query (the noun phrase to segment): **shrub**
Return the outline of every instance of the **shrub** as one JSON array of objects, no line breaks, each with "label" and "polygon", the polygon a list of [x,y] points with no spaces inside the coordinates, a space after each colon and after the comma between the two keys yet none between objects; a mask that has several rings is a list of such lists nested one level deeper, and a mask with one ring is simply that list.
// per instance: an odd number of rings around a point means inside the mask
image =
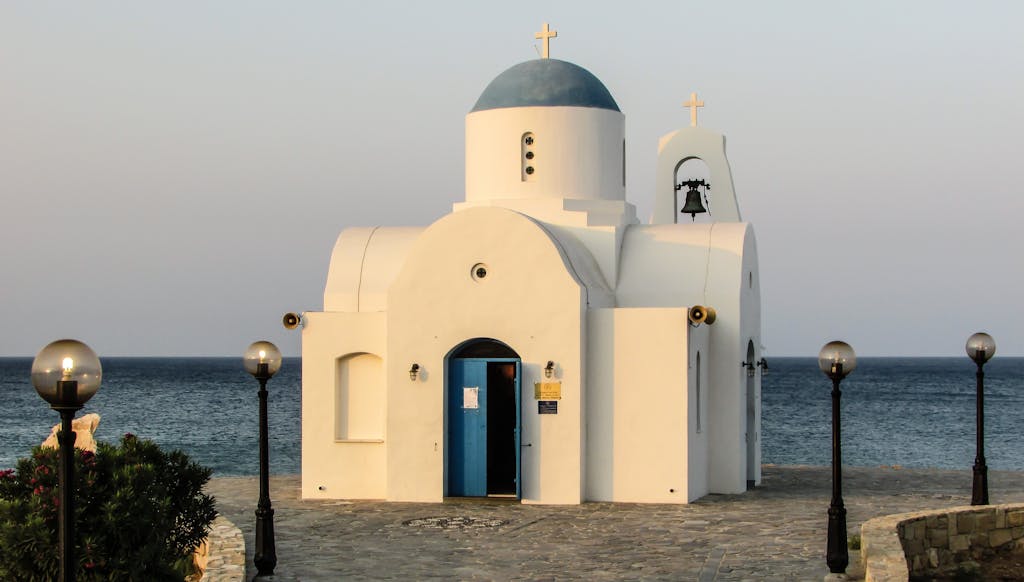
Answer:
[{"label": "shrub", "polygon": [[[82,581],[101,580],[183,580],[181,565],[205,538],[216,515],[213,498],[201,492],[210,477],[211,470],[194,463],[181,451],[164,452],[154,442],[126,434],[117,445],[98,443],[96,454],[75,449],[75,507],[77,579]],[[16,470],[0,471],[0,580],[52,580],[58,577],[58,531],[57,450],[35,447],[30,458],[19,459]]]}]

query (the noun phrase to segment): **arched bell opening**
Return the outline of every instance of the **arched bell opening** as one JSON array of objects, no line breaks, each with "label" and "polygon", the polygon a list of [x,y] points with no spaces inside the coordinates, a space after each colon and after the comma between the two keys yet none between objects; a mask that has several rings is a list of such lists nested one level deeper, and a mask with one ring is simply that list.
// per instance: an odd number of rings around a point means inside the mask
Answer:
[{"label": "arched bell opening", "polygon": [[489,338],[477,338],[460,344],[449,352],[446,364],[446,442],[445,449],[446,477],[445,490],[447,496],[521,498],[521,462],[520,458],[521,412],[521,360],[517,352],[502,342]]},{"label": "arched bell opening", "polygon": [[676,166],[673,178],[675,207],[675,223],[707,223],[712,222],[711,215],[712,209],[710,191],[712,186],[710,178],[710,169],[704,161],[697,157],[691,157],[681,160]]}]

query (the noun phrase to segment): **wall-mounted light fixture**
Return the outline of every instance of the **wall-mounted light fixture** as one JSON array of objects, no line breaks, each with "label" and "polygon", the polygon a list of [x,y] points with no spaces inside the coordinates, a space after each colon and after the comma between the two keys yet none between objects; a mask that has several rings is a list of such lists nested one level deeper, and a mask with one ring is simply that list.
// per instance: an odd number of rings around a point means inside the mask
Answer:
[{"label": "wall-mounted light fixture", "polygon": [[740,365],[746,369],[747,375],[749,377],[755,377],[756,368],[755,364],[751,361],[743,361]]},{"label": "wall-mounted light fixture", "polygon": [[544,369],[544,374],[546,378],[551,378],[554,372],[555,365],[553,361],[548,361]]},{"label": "wall-mounted light fixture", "polygon": [[416,381],[418,377],[420,369],[420,365],[417,363],[413,363],[409,370],[409,376],[411,381]]},{"label": "wall-mounted light fixture", "polygon": [[758,367],[761,368],[761,372],[762,376],[767,375],[769,367],[768,363],[763,356],[757,364]]}]

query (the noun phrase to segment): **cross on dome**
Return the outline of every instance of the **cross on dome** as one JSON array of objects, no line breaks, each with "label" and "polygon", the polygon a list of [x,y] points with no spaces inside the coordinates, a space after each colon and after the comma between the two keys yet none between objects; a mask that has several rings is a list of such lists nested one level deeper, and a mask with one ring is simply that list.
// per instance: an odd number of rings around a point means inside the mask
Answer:
[{"label": "cross on dome", "polygon": [[704,102],[697,99],[697,93],[692,92],[689,101],[683,103],[683,106],[690,109],[691,117],[691,127],[697,127],[697,108],[704,106]]},{"label": "cross on dome", "polygon": [[542,58],[547,59],[549,58],[549,46],[551,38],[557,37],[557,31],[549,30],[549,26],[547,22],[544,22],[542,31],[535,33],[535,39],[541,39],[543,44],[542,54]]}]

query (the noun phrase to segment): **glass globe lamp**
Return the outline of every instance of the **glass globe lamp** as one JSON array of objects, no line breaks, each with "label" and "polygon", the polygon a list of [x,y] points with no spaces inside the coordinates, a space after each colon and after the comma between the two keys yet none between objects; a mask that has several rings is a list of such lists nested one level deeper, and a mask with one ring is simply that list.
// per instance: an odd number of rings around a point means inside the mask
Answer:
[{"label": "glass globe lamp", "polygon": [[243,362],[245,370],[254,376],[260,374],[260,364],[266,364],[266,372],[267,378],[271,377],[279,371],[282,363],[282,356],[279,350],[273,343],[266,341],[258,341],[251,344],[246,350],[243,357]]},{"label": "glass globe lamp", "polygon": [[[90,347],[80,341],[69,339],[61,339],[53,342],[41,349],[34,359],[31,370],[31,380],[38,394],[53,407],[81,407],[97,392],[101,384],[102,370],[98,356]],[[76,381],[77,389],[72,391],[61,389],[62,382]]]},{"label": "glass globe lamp", "polygon": [[965,347],[967,355],[976,363],[983,364],[993,357],[996,351],[996,346],[993,338],[988,333],[978,332],[969,337]]},{"label": "glass globe lamp", "polygon": [[852,347],[845,342],[839,341],[832,341],[823,346],[819,353],[818,360],[819,367],[821,371],[831,378],[838,374],[840,379],[852,372],[856,367],[857,362],[855,353]]}]

